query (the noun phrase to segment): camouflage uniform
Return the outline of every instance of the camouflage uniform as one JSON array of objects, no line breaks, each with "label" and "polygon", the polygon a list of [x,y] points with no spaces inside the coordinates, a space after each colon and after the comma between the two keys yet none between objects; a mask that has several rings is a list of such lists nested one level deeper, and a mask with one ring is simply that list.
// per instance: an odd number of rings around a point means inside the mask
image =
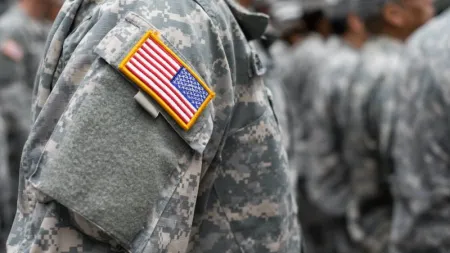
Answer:
[{"label": "camouflage uniform", "polygon": [[[290,55],[294,46],[283,40],[279,39],[270,46],[269,53],[272,58],[272,65],[266,78],[266,82],[272,94],[274,103],[274,108],[278,120],[282,130],[283,140],[284,146],[286,150],[290,149],[291,138],[289,128],[286,87],[283,81],[286,69],[288,69],[290,60]],[[274,30],[281,34],[291,34],[296,33],[295,28],[299,26],[301,15],[302,15],[300,1],[290,1],[273,3],[270,11]]]},{"label": "camouflage uniform", "polygon": [[288,115],[290,130],[291,142],[289,145],[290,149],[288,153],[290,161],[290,166],[296,170],[301,178],[304,173],[305,161],[304,153],[306,148],[305,143],[305,139],[308,134],[304,127],[303,123],[306,118],[304,114],[311,102],[308,96],[308,79],[312,71],[320,62],[325,55],[326,49],[326,41],[318,34],[311,34],[293,49],[290,58],[286,62],[286,69],[283,74],[283,82],[288,92],[288,104],[290,105],[288,109]]},{"label": "camouflage uniform", "polygon": [[[312,107],[313,101],[314,77],[313,72],[320,69],[320,65],[324,60],[328,54],[334,51],[338,45],[334,39],[327,41],[317,34],[310,34],[300,44],[296,45],[294,49],[288,51],[290,54],[289,58],[285,61],[283,73],[283,82],[286,92],[286,109],[289,133],[288,154],[291,170],[295,172],[295,176],[297,195],[299,206],[299,217],[305,232],[311,226],[319,223],[322,224],[324,217],[320,211],[310,202],[306,195],[305,174],[310,166],[308,150],[308,140],[311,133],[310,124],[307,124]],[[318,235],[312,235],[308,241],[311,242],[316,238],[322,237]],[[316,245],[324,245],[323,241],[317,241]],[[311,213],[316,213],[312,218]],[[315,227],[311,230],[318,231]]]},{"label": "camouflage uniform", "polygon": [[48,24],[43,22],[38,22],[30,18],[19,6],[15,5],[8,10],[0,19],[0,105],[2,116],[6,120],[5,130],[8,137],[8,167],[10,170],[8,179],[10,183],[6,194],[10,200],[2,206],[4,216],[0,217],[3,221],[5,227],[1,230],[5,237],[1,240],[5,240],[13,221],[16,207],[20,160],[22,149],[28,135],[31,123],[31,101],[32,89],[35,76],[43,52],[48,29]]},{"label": "camouflage uniform", "polygon": [[14,213],[14,208],[12,211],[11,208],[12,208],[10,204],[11,189],[10,184],[11,182],[9,173],[10,171],[8,165],[8,150],[6,128],[6,124],[3,118],[4,117],[0,117],[0,252],[5,252],[6,239],[9,232],[9,229],[11,224],[8,219],[12,219],[11,213]]},{"label": "camouflage uniform", "polygon": [[449,154],[449,134],[450,86],[447,67],[450,54],[448,49],[450,11],[446,11],[442,15],[420,29],[410,40],[410,46],[414,54],[418,54],[430,66],[424,66],[420,59],[414,63],[420,69],[415,72],[416,80],[399,92],[402,96],[401,116],[398,123],[394,154],[396,167],[394,184],[395,188],[395,200],[392,237],[393,243],[392,253],[420,253],[431,252],[442,253],[450,251],[450,220],[449,209],[450,184],[449,169],[450,165]]},{"label": "camouflage uniform", "polygon": [[347,229],[346,212],[350,198],[349,177],[349,168],[344,159],[343,142],[346,135],[348,111],[347,101],[348,97],[348,90],[359,60],[359,52],[350,46],[340,38],[333,38],[339,41],[340,45],[338,50],[328,55],[329,59],[318,70],[314,71],[314,88],[310,95],[314,97],[312,110],[309,114],[309,123],[311,130],[311,134],[308,140],[308,154],[310,166],[305,172],[305,184],[308,200],[324,213],[322,219],[323,225],[322,238],[314,247],[316,252],[359,252],[357,246],[350,240]]},{"label": "camouflage uniform", "polygon": [[[36,83],[32,131],[25,146],[22,160],[19,207],[12,231],[8,239],[9,252],[41,251],[48,252],[107,252],[125,249],[130,252],[300,252],[300,238],[294,203],[287,177],[287,159],[281,144],[280,131],[261,79],[259,65],[252,61],[256,58],[246,39],[259,38],[268,22],[265,16],[249,13],[231,1],[121,0],[113,1],[67,0],[53,27]],[[159,105],[149,100],[160,115],[154,118],[132,99],[138,89],[117,70],[121,61],[148,30],[160,32],[161,39],[196,71],[216,94],[191,129],[185,132]]]},{"label": "camouflage uniform", "polygon": [[414,61],[403,43],[392,38],[379,35],[367,42],[363,50],[360,62],[350,89],[348,101],[349,105],[348,134],[344,142],[344,150],[347,163],[350,168],[351,201],[349,205],[348,216],[350,233],[354,241],[359,243],[369,252],[386,252],[390,239],[390,234],[393,204],[390,180],[394,167],[392,153],[392,147],[395,136],[394,132],[398,117],[398,87],[409,84],[416,74],[414,65]]},{"label": "camouflage uniform", "polygon": [[271,105],[274,108],[275,116],[280,126],[281,133],[283,146],[286,151],[289,147],[288,148],[289,140],[289,132],[287,120],[286,103],[286,99],[285,90],[283,85],[275,62],[277,59],[273,58],[272,55],[268,49],[264,48],[260,41],[252,41],[252,45],[258,54],[260,59],[256,59],[261,62],[262,67],[264,70],[264,82],[267,87],[267,96],[270,97]]}]

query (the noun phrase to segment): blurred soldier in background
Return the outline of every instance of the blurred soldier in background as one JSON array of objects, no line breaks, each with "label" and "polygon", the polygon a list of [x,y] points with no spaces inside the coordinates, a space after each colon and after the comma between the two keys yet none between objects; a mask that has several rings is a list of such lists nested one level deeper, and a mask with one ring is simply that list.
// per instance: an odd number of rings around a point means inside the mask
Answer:
[{"label": "blurred soldier in background", "polygon": [[287,110],[290,140],[288,154],[290,161],[290,165],[299,175],[300,182],[303,178],[303,172],[306,165],[306,157],[303,157],[305,150],[305,139],[308,134],[302,123],[306,120],[304,113],[310,104],[312,97],[307,97],[308,81],[311,72],[326,54],[326,40],[331,30],[330,25],[324,13],[325,2],[315,0],[307,1],[302,1],[303,16],[302,20],[306,28],[306,34],[300,43],[296,43],[293,49],[290,53],[289,57],[286,57],[286,64],[279,67],[284,69],[281,73],[283,84],[287,92],[287,101],[289,106]]},{"label": "blurred soldier in background", "polygon": [[[277,67],[280,71],[281,76],[286,92],[288,127],[289,131],[288,155],[291,168],[297,175],[292,178],[297,181],[299,210],[298,210],[299,215],[305,235],[307,244],[326,246],[326,244],[323,240],[321,225],[324,219],[317,208],[311,206],[309,201],[306,198],[304,180],[304,171],[309,166],[306,154],[307,147],[306,142],[309,132],[305,123],[307,120],[306,112],[310,109],[312,102],[310,80],[313,69],[317,68],[326,55],[328,49],[327,39],[331,32],[329,21],[324,12],[326,5],[326,1],[306,0],[301,2],[303,12],[302,20],[306,30],[300,42],[297,38],[293,47],[285,58],[285,63]],[[314,247],[311,245],[307,245],[308,249]]]},{"label": "blurred soldier in background", "polygon": [[[432,252],[439,253],[450,252],[450,147],[450,77],[449,73],[450,55],[449,43],[450,39],[450,10],[447,10],[433,21],[419,29],[417,33],[413,35],[409,42],[410,49],[429,65],[417,70],[414,74],[414,82],[401,90],[402,102],[395,144],[395,175],[393,183],[395,190],[394,200],[395,200],[392,238],[393,242],[392,253],[427,253]],[[415,65],[419,65],[421,61],[417,60]]]},{"label": "blurred soldier in background", "polygon": [[360,62],[350,89],[348,101],[349,105],[348,122],[349,126],[346,130],[348,134],[344,144],[344,149],[346,160],[350,169],[351,189],[351,199],[348,211],[349,232],[353,240],[361,245],[368,252],[387,252],[390,236],[393,204],[391,186],[389,180],[394,168],[392,153],[392,144],[395,138],[394,131],[398,117],[398,87],[406,86],[422,73],[417,69],[421,67],[407,50],[404,41],[418,28],[433,17],[433,6],[431,0],[403,0],[397,1],[375,0],[360,0],[358,8],[359,12],[364,20],[366,28],[372,36],[363,49]]},{"label": "blurred soldier in background", "polygon": [[326,45],[326,40],[330,33],[331,29],[329,22],[324,13],[325,1],[312,0],[308,1],[304,0],[302,3],[303,15],[302,20],[306,28],[306,35],[301,42],[296,44],[289,57],[286,57],[286,64],[282,73],[282,80],[288,92],[287,100],[289,105],[288,110],[290,144],[288,154],[292,168],[299,173],[299,178],[303,179],[304,166],[306,166],[306,157],[302,157],[306,148],[304,140],[308,134],[308,130],[304,128],[303,123],[306,118],[304,113],[309,107],[312,98],[307,96],[308,82],[311,71],[315,68],[326,55],[327,46]]},{"label": "blurred soldier in background", "polygon": [[[344,158],[343,141],[347,133],[347,107],[348,89],[359,61],[359,50],[367,39],[367,34],[362,21],[356,12],[357,0],[339,0],[327,6],[326,12],[331,22],[334,34],[333,38],[338,45],[338,50],[331,50],[319,66],[313,70],[312,88],[309,96],[314,97],[313,106],[306,123],[310,125],[311,133],[307,146],[310,165],[305,172],[306,197],[310,201],[324,213],[322,219],[321,234],[315,234],[316,237],[321,236],[323,240],[314,240],[323,244],[314,245],[314,252],[337,252],[341,253],[354,252],[363,252],[360,247],[351,240],[347,229],[346,211],[350,196],[349,179],[349,169]],[[328,246],[320,250],[324,243]],[[304,219],[308,219],[307,212]]]},{"label": "blurred soldier in background", "polygon": [[270,53],[272,60],[272,66],[269,70],[266,79],[266,84],[272,92],[275,111],[282,131],[284,147],[289,150],[290,139],[289,132],[287,108],[287,97],[286,88],[282,79],[284,73],[289,66],[289,58],[293,48],[299,43],[304,32],[304,24],[301,19],[302,15],[301,1],[295,0],[290,1],[282,1],[271,4],[270,13],[269,13],[272,19],[272,28],[280,39],[273,43],[270,49]]},{"label": "blurred soldier in background", "polygon": [[272,28],[279,38],[270,48],[270,52],[273,57],[275,66],[280,70],[288,67],[289,58],[295,47],[299,45],[307,33],[306,26],[302,19],[303,13],[303,9],[300,0],[286,0],[284,1],[280,1],[273,3],[269,14],[272,21]]},{"label": "blurred soldier in background", "polygon": [[3,212],[2,218],[4,226],[1,231],[3,235],[8,233],[14,217],[17,198],[19,168],[22,149],[28,135],[31,123],[31,99],[34,79],[44,50],[45,43],[51,23],[55,18],[62,4],[62,0],[21,0],[10,8],[0,19],[0,106],[3,117],[6,123],[6,131],[8,138],[8,150],[9,186],[5,194],[10,197],[8,203],[2,206]]},{"label": "blurred soldier in background", "polygon": [[[6,127],[6,123],[0,113],[0,252],[2,253],[6,251],[5,245],[11,223],[11,221],[6,219],[11,218],[11,214],[15,211],[10,209],[15,207],[10,205],[11,197],[10,195],[11,183],[10,171],[8,167],[8,145]],[[1,113],[2,108],[0,108]]]}]

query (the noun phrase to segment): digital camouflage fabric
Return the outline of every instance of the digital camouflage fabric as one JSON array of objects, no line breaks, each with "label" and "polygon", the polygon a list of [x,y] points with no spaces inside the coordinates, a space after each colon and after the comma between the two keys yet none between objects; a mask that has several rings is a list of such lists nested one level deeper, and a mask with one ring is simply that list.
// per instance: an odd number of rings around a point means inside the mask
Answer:
[{"label": "digital camouflage fabric", "polygon": [[390,37],[379,35],[367,42],[362,51],[361,61],[358,65],[357,73],[350,89],[349,106],[349,121],[348,137],[345,143],[345,154],[350,170],[351,199],[348,210],[349,230],[353,240],[372,252],[386,252],[392,241],[390,235],[394,204],[393,199],[395,184],[392,180],[392,176],[396,167],[393,155],[394,145],[396,138],[396,129],[400,115],[400,98],[403,92],[409,88],[422,73],[422,67],[420,63],[407,49],[404,43]]},{"label": "digital camouflage fabric", "polygon": [[360,51],[352,47],[340,38],[332,38],[337,40],[340,49],[328,54],[329,59],[323,62],[320,68],[313,72],[314,76],[313,80],[314,86],[311,95],[314,94],[314,99],[308,122],[312,130],[308,143],[308,155],[311,164],[305,173],[305,191],[311,203],[323,212],[322,221],[322,231],[323,243],[317,243],[313,246],[324,252],[358,252],[362,250],[350,238],[348,232],[346,214],[351,192],[349,176],[350,170],[345,158],[344,143],[347,136],[348,122],[348,108],[349,88],[352,83],[360,58]]},{"label": "digital camouflage fabric", "polygon": [[0,207],[1,205],[0,214],[0,252],[6,252],[6,241],[9,231],[11,222],[7,219],[13,219],[10,214],[13,213],[14,215],[14,209],[11,210],[10,199],[11,194],[10,189],[11,189],[10,172],[8,165],[8,146],[6,128],[6,124],[2,117],[0,117]]},{"label": "digital camouflage fabric", "polygon": [[448,34],[448,23],[450,19],[450,12],[446,11],[434,20],[423,26],[410,38],[409,45],[411,52],[419,57],[415,64],[423,67],[421,71],[417,71],[417,76],[410,86],[404,88],[400,94],[402,103],[394,151],[396,168],[395,173],[395,203],[392,236],[393,244],[391,252],[395,253],[412,252],[416,253],[433,252],[448,252],[450,248],[449,241],[450,236],[449,229],[449,176],[448,172],[449,164],[448,132],[449,126],[448,112],[450,103],[449,82],[447,67],[449,59]]},{"label": "digital camouflage fabric", "polygon": [[[301,239],[287,173],[287,158],[282,146],[280,130],[269,102],[255,53],[246,40],[259,38],[268,22],[265,16],[250,13],[230,1],[186,0],[182,1],[136,0],[119,1],[67,0],[52,29],[34,91],[34,123],[23,153],[18,211],[8,242],[9,252],[105,252],[126,250],[130,252],[300,252]],[[158,31],[163,42],[197,73],[216,95],[189,131],[184,131],[152,99],[147,100],[160,114],[155,118],[132,99],[139,89],[117,70],[120,63],[148,30]]]}]

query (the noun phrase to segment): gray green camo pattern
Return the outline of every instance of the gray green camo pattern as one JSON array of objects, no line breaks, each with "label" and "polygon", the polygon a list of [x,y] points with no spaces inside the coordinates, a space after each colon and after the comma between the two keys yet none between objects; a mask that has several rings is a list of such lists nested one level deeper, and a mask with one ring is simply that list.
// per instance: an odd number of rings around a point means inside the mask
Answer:
[{"label": "gray green camo pattern", "polygon": [[390,235],[393,211],[393,205],[392,196],[394,191],[391,177],[395,168],[393,160],[393,143],[395,139],[395,130],[399,116],[399,100],[402,87],[408,87],[420,74],[421,65],[417,61],[408,51],[404,43],[387,36],[379,35],[368,41],[363,49],[360,63],[351,87],[348,101],[349,105],[348,134],[344,144],[346,161],[351,169],[350,174],[351,198],[348,210],[349,229],[353,239],[370,252],[386,252],[391,240]]},{"label": "gray green camo pattern", "polygon": [[6,127],[6,123],[2,116],[0,119],[0,208],[0,244],[0,252],[6,252],[6,241],[9,231],[7,228],[11,226],[11,222],[6,219],[12,219],[11,212],[14,214],[14,209],[11,210],[10,200],[11,196],[11,187],[10,172],[8,164],[8,145]]},{"label": "gray green camo pattern", "polygon": [[[416,55],[429,66],[424,66],[415,81],[409,86],[404,88],[400,94],[402,103],[395,144],[394,154],[396,165],[394,184],[396,188],[392,237],[393,243],[391,253],[417,253],[434,252],[438,253],[449,252],[450,248],[449,212],[450,208],[448,198],[450,193],[449,188],[449,116],[450,102],[449,77],[447,69],[450,55],[448,46],[450,13],[448,10],[417,31],[408,42],[413,55]],[[417,60],[417,64],[422,62]]]},{"label": "gray green camo pattern", "polygon": [[316,230],[317,226],[322,226],[326,216],[309,199],[304,192],[305,188],[305,172],[310,168],[310,164],[308,150],[308,141],[311,135],[312,126],[308,123],[313,104],[314,92],[314,72],[319,71],[322,63],[330,53],[339,48],[339,43],[333,39],[326,40],[318,34],[312,33],[304,40],[295,45],[292,49],[287,49],[284,55],[289,55],[285,61],[277,60],[280,64],[277,68],[278,73],[282,76],[283,85],[286,91],[286,99],[288,106],[286,107],[289,142],[287,145],[292,177],[296,187],[299,206],[298,212],[307,243],[307,247],[311,249],[328,245],[322,242],[316,243],[311,231]]},{"label": "gray green camo pattern", "polygon": [[318,34],[311,34],[292,49],[291,54],[286,63],[286,70],[281,72],[284,85],[288,91],[287,100],[290,105],[287,110],[288,116],[289,133],[291,142],[289,145],[288,153],[290,161],[290,166],[301,176],[303,175],[306,167],[306,159],[305,155],[306,145],[305,141],[308,135],[308,129],[305,128],[304,123],[307,118],[305,114],[310,108],[311,103],[308,88],[312,88],[308,85],[313,69],[317,67],[326,56],[327,44],[325,40]]},{"label": "gray green camo pattern", "polygon": [[360,59],[359,51],[353,48],[340,38],[336,37],[340,45],[339,49],[328,55],[329,59],[313,72],[313,90],[314,98],[312,110],[309,114],[309,122],[312,134],[308,140],[308,154],[310,165],[305,174],[305,186],[308,199],[323,212],[323,244],[314,245],[316,252],[361,252],[360,248],[351,241],[347,230],[346,213],[350,198],[350,171],[344,157],[343,143],[347,135],[348,123],[348,91],[351,84]]},{"label": "gray green camo pattern", "polygon": [[[218,1],[94,0],[67,0],[52,29],[34,92],[34,125],[24,150],[21,169],[20,196],[18,211],[8,242],[9,252],[112,252],[116,251],[141,252],[300,252],[301,238],[287,172],[288,166],[278,125],[268,99],[265,87],[252,62],[252,51],[246,39],[258,38],[264,30],[267,20],[265,16],[250,13],[231,2]],[[167,44],[195,69],[217,95],[190,131],[184,132],[160,107],[161,115],[154,119],[132,100],[138,90],[117,71],[118,63],[147,30],[159,30]]]}]

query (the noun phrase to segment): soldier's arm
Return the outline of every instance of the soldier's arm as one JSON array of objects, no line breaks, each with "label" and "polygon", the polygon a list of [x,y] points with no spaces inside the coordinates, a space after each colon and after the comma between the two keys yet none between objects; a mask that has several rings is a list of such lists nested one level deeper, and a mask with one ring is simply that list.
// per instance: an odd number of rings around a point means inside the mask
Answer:
[{"label": "soldier's arm", "polygon": [[450,176],[449,172],[450,164],[450,100],[448,84],[435,82],[429,73],[421,73],[416,92],[412,92],[415,88],[408,87],[402,94],[409,94],[406,101],[401,108],[397,132],[395,150],[395,179],[393,183],[395,201],[393,223],[393,252],[412,253],[441,252],[448,252],[450,248],[450,214]]},{"label": "soldier's arm", "polygon": [[[65,242],[68,247],[82,247],[88,252],[90,247],[100,245],[85,236],[113,244],[119,244],[129,251],[161,251],[169,248],[176,253],[185,251],[190,233],[204,158],[203,152],[212,134],[212,103],[198,111],[197,119],[187,132],[157,99],[146,94],[147,107],[139,105],[134,98],[138,91],[145,93],[134,77],[120,69],[121,65],[150,31],[166,46],[188,65],[209,84],[214,79],[215,83],[229,84],[229,72],[224,70],[219,74],[210,73],[208,68],[217,60],[226,60],[217,34],[213,33],[208,17],[199,6],[190,3],[186,6],[173,8],[186,13],[172,13],[173,19],[163,19],[158,16],[146,19],[147,6],[118,18],[112,13],[105,13],[97,23],[94,18],[84,22],[64,40],[65,47],[76,48],[53,84],[52,92],[47,100],[39,101],[39,96],[48,92],[48,73],[52,73],[54,51],[50,51],[41,74],[37,101],[40,111],[35,123],[37,127],[47,124],[58,110],[64,109],[54,129],[49,129],[51,136],[45,146],[40,147],[42,154],[36,166],[25,175],[33,191],[41,195],[33,213],[34,225],[38,230],[33,247],[45,250],[63,246],[57,243]],[[18,221],[17,229],[12,231],[11,242],[20,237],[20,228],[29,225],[25,218]],[[51,229],[56,242],[45,241],[43,237]],[[49,46],[58,49],[60,40],[56,35]],[[189,43],[195,38],[207,38],[204,43]],[[70,98],[66,106],[64,94]],[[205,67],[202,72],[197,72],[199,66]],[[120,3],[122,8],[128,8],[125,3]],[[194,15],[197,19],[189,20],[190,15]],[[170,62],[177,57],[166,57]],[[148,108],[158,113],[149,113]],[[71,96],[72,88],[77,90]],[[84,38],[80,43],[79,36]]]}]

